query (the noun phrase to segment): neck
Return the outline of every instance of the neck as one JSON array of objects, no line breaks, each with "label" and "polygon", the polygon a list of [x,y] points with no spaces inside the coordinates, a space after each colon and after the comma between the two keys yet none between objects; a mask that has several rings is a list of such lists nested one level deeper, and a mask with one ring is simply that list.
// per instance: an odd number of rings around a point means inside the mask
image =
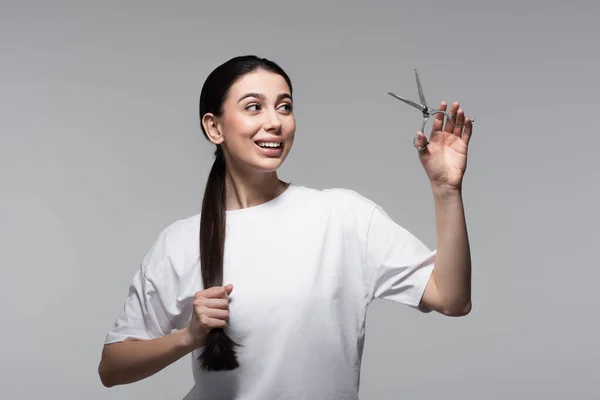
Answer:
[{"label": "neck", "polygon": [[289,183],[284,182],[279,179],[276,171],[265,173],[260,173],[244,174],[234,170],[227,168],[225,184],[226,200],[225,199],[226,210],[237,210],[262,204],[271,200],[278,196],[288,187]]}]

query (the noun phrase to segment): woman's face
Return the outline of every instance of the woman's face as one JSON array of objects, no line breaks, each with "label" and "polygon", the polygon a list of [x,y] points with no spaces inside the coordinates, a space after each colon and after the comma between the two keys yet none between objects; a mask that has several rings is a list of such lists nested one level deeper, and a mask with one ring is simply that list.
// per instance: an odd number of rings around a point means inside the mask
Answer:
[{"label": "woman's face", "polygon": [[232,86],[224,103],[221,117],[217,119],[216,126],[220,135],[218,140],[210,140],[217,144],[221,143],[227,160],[242,168],[260,172],[271,172],[276,170],[283,162],[289,153],[293,143],[296,128],[294,116],[292,110],[292,100],[290,90],[284,78],[280,75],[262,70],[257,70],[243,76]]}]

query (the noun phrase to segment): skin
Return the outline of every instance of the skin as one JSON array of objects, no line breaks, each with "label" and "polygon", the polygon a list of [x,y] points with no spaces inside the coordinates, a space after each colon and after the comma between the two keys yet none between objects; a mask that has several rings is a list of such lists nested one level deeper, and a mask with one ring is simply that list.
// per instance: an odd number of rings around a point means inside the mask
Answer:
[{"label": "skin", "polygon": [[[201,121],[211,142],[222,146],[227,164],[226,185],[226,209],[231,210],[255,206],[278,197],[289,185],[279,179],[276,172],[291,151],[296,128],[289,88],[283,78],[275,74],[260,70],[244,76],[233,85],[225,102],[221,116],[206,114]],[[465,316],[471,311],[471,259],[462,198],[462,184],[466,166],[468,145],[472,134],[472,125],[457,101],[449,106],[449,113],[456,116],[455,125],[466,125],[462,128],[449,123],[444,124],[444,116],[436,113],[427,149],[416,153],[429,179],[434,198],[437,240],[437,251],[434,269],[419,306],[424,312],[435,311],[448,316]],[[186,328],[152,340],[129,339],[122,342],[105,345],[98,370],[103,384],[108,387],[139,381],[156,373],[203,345],[209,331],[216,327],[226,327],[229,308],[228,302],[233,285],[206,289],[195,294],[193,315],[189,324]],[[283,153],[277,157],[269,157],[262,154],[255,144],[256,139],[277,138],[283,140]],[[423,132],[418,132],[416,146],[421,147],[427,142]],[[447,110],[447,103],[441,102],[439,110]],[[261,95],[246,96],[250,93]]]}]

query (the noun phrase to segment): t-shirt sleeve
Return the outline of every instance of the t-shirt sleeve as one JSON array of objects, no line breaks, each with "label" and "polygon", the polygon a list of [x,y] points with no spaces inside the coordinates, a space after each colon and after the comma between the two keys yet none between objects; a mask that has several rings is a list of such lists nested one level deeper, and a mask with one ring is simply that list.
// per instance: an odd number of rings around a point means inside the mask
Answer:
[{"label": "t-shirt sleeve", "polygon": [[432,250],[410,232],[392,220],[380,206],[375,205],[370,215],[367,233],[366,250],[366,261],[369,274],[371,300],[376,298],[391,300],[404,304],[417,309],[434,267],[436,250]]},{"label": "t-shirt sleeve", "polygon": [[132,281],[129,286],[129,291],[123,308],[116,320],[113,326],[106,335],[105,343],[110,343],[122,341],[127,338],[146,339],[151,339],[166,335],[172,331],[173,325],[161,301],[160,295],[155,284],[148,278],[145,272],[146,268],[143,262],[141,266],[134,276]]}]

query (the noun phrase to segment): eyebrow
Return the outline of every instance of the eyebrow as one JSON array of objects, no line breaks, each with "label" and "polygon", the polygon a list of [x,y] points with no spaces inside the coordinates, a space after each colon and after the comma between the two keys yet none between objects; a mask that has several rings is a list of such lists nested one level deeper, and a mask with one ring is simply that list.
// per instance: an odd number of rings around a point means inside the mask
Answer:
[{"label": "eyebrow", "polygon": [[[252,97],[258,98],[264,101],[265,97],[263,94],[259,93],[246,93],[246,94],[239,98],[238,103],[247,98]],[[292,95],[290,95],[286,93],[281,93],[277,98],[277,102],[282,101],[280,100],[286,99],[293,100],[291,96]]]}]

